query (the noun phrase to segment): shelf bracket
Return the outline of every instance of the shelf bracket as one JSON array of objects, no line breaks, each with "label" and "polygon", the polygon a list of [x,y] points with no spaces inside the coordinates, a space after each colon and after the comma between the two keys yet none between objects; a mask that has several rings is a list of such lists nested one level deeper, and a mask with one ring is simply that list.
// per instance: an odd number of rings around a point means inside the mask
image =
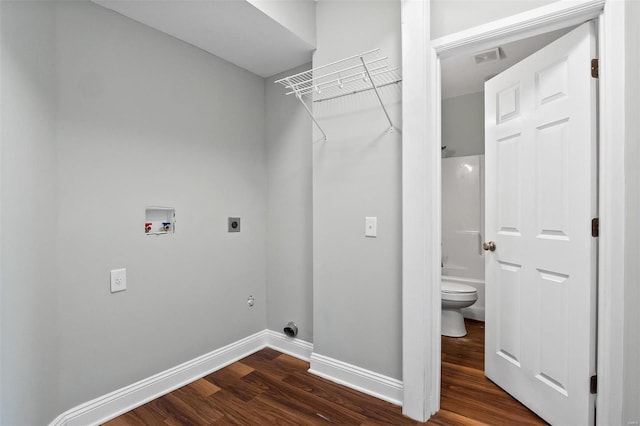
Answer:
[{"label": "shelf bracket", "polygon": [[304,108],[324,137],[324,141],[327,141],[327,136],[326,134],[318,122],[310,109],[305,102],[296,85],[287,77],[286,80],[290,86],[294,89],[296,98],[300,101]]},{"label": "shelf bracket", "polygon": [[393,131],[394,127],[393,123],[383,102],[380,95],[377,87],[371,75],[363,56],[360,56],[359,58],[365,71],[375,93],[388,121],[390,125],[389,131]]}]

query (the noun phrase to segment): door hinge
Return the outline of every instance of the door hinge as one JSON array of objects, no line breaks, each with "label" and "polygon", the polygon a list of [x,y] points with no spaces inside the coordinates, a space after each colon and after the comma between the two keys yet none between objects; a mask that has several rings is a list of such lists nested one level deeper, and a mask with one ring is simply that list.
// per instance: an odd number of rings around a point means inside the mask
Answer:
[{"label": "door hinge", "polygon": [[597,394],[597,375],[592,375],[590,378],[590,393],[593,394]]},{"label": "door hinge", "polygon": [[591,60],[591,76],[594,78],[599,78],[599,60],[596,58],[595,58]]},{"label": "door hinge", "polygon": [[593,218],[591,224],[591,233],[592,237],[599,237],[599,218]]}]

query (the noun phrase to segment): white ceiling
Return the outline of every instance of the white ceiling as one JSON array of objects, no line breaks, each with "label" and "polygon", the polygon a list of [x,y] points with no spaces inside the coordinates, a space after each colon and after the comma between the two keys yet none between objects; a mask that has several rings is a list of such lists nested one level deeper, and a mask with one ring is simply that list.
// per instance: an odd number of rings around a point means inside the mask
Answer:
[{"label": "white ceiling", "polygon": [[569,28],[494,47],[500,47],[504,57],[498,61],[476,65],[474,59],[474,53],[465,54],[444,58],[441,63],[442,77],[442,95],[443,99],[484,91],[484,82],[515,64],[568,32],[572,28]]},{"label": "white ceiling", "polygon": [[[269,77],[311,61],[314,47],[246,0],[92,0],[93,2],[200,48],[262,77]],[[442,99],[483,91],[486,80],[513,65],[570,30],[564,29],[558,31],[499,46],[505,56],[500,61],[476,65],[472,54],[449,57],[442,60]]]},{"label": "white ceiling", "polygon": [[92,0],[93,2],[193,45],[263,77],[268,77],[311,61],[311,56],[315,47],[306,42],[248,2],[241,0],[201,0],[197,1],[179,0]]}]

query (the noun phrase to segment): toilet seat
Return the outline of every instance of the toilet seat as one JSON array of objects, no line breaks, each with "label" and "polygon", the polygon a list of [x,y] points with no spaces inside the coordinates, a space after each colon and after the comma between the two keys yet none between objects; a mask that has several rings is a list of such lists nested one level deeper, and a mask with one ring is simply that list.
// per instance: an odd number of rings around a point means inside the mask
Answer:
[{"label": "toilet seat", "polygon": [[441,284],[441,291],[444,293],[471,293],[476,292],[476,289],[472,286],[460,283],[457,283],[449,281],[443,281]]},{"label": "toilet seat", "polygon": [[464,284],[446,281],[441,283],[441,300],[458,301],[473,301],[477,300],[477,290],[472,286]]}]

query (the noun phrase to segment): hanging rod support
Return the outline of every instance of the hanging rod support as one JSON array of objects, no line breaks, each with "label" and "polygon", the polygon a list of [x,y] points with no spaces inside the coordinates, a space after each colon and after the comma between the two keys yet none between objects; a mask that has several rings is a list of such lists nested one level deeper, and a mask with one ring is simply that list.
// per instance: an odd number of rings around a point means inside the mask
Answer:
[{"label": "hanging rod support", "polygon": [[297,99],[301,102],[305,109],[308,114],[319,130],[322,134],[324,138],[324,141],[327,141],[327,136],[316,119],[313,114],[300,95],[296,95]]},{"label": "hanging rod support", "polygon": [[302,96],[300,89],[295,87],[292,83],[291,78],[292,77],[288,77],[282,80],[286,80],[290,87],[294,89],[296,97],[301,103],[306,111],[320,131],[324,137],[324,141],[327,141],[327,136],[314,116],[312,112],[306,104]]},{"label": "hanging rod support", "polygon": [[359,58],[365,71],[375,93],[379,101],[388,121],[390,125],[389,131],[393,131],[394,127],[393,123],[383,102],[379,93],[377,86],[372,78],[366,63],[362,55]]}]

